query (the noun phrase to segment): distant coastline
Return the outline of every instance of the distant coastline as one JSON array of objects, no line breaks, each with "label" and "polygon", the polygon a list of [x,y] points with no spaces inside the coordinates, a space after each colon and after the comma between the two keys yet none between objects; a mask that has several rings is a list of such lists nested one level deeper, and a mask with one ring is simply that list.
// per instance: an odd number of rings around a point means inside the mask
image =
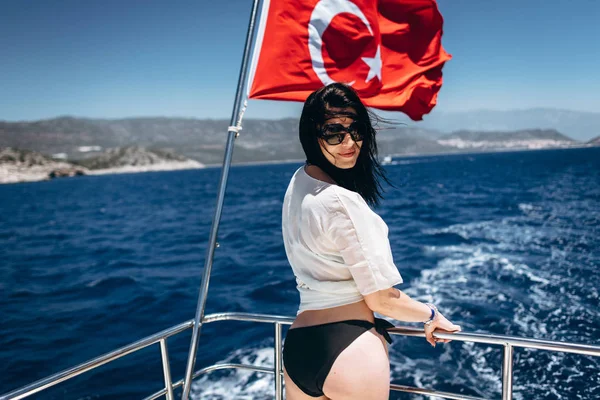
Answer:
[{"label": "distant coastline", "polygon": [[194,160],[187,159],[172,153],[159,150],[150,150],[140,147],[128,147],[124,148],[111,149],[88,159],[75,162],[68,162],[64,160],[57,160],[37,152],[10,148],[0,148],[0,183],[15,183],[40,181],[58,178],[88,175],[97,175],[181,170],[186,169],[196,169],[205,168],[204,164]]},{"label": "distant coastline", "polygon": [[[126,174],[152,172],[158,172],[197,169],[209,169],[220,168],[223,164],[202,164],[191,160],[191,162],[167,162],[144,166],[124,166],[92,170],[85,169],[81,174],[66,175],[64,176],[95,175]],[[74,166],[72,164],[58,163],[50,168],[37,166],[24,169],[0,163],[0,184],[35,182],[54,179],[48,176],[51,171],[56,170],[57,165],[67,169]],[[459,151],[451,153],[405,154],[393,154],[388,156],[392,157],[391,162],[382,162],[383,165],[397,165],[401,160],[423,157],[461,156],[500,153],[512,153],[559,150],[572,150],[597,147],[583,144],[578,146],[555,148],[529,149],[503,149],[483,151]],[[285,160],[277,160],[233,163],[232,167],[242,167],[302,163],[305,159],[287,159]]]},{"label": "distant coastline", "polygon": [[576,144],[566,147],[557,147],[535,148],[515,148],[495,149],[474,151],[472,150],[456,151],[451,153],[445,152],[422,154],[408,154],[404,153],[400,154],[390,154],[394,158],[409,158],[433,156],[442,156],[465,155],[490,154],[491,153],[507,153],[532,152],[541,151],[564,150],[572,150],[586,148],[598,147],[600,145],[592,145],[584,143]]},{"label": "distant coastline", "polygon": [[[86,175],[147,172],[221,167],[226,143],[226,121],[173,118],[129,118],[117,120],[103,120],[68,117],[47,120],[15,123],[0,121],[0,183],[29,181]],[[378,150],[383,163],[389,163],[389,158],[451,155],[460,154],[578,148],[600,145],[600,136],[593,116],[588,116],[590,129],[586,141],[577,140],[555,129],[485,130],[458,130],[447,133],[426,128],[422,125],[382,126],[377,131]],[[298,120],[289,118],[277,120],[246,120],[242,134],[236,140],[231,166],[245,166],[290,163],[301,163],[305,157],[297,136]]]},{"label": "distant coastline", "polygon": [[181,170],[192,169],[203,169],[207,166],[192,160],[181,162],[168,162],[145,166],[124,166],[94,170],[89,170],[88,175],[100,175],[115,174],[138,173]]}]

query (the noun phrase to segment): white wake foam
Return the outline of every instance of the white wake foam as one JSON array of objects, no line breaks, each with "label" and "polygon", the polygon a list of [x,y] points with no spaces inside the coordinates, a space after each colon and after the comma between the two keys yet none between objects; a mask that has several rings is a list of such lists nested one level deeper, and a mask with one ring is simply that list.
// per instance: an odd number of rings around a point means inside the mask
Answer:
[{"label": "white wake foam", "polygon": [[[586,331],[575,326],[571,320],[586,315],[591,319],[585,297],[574,295],[563,287],[578,288],[577,293],[588,294],[587,298],[597,298],[597,291],[584,288],[585,284],[568,274],[568,269],[583,267],[573,264],[573,245],[584,242],[579,232],[562,219],[566,215],[553,208],[545,209],[537,205],[522,203],[518,205],[522,216],[454,225],[438,229],[424,230],[424,234],[433,235],[453,233],[466,240],[468,244],[440,246],[427,246],[423,249],[430,259],[438,259],[435,265],[422,271],[419,277],[409,282],[406,293],[419,300],[434,302],[450,320],[463,326],[463,330],[487,332],[553,340],[568,340],[561,337],[584,336]],[[460,354],[455,355],[461,362],[456,382],[463,380],[467,386],[479,389],[484,397],[498,397],[501,392],[501,347],[462,342]],[[534,350],[521,350],[515,354],[515,366],[536,372],[537,380],[514,382],[514,399],[525,399],[524,393],[554,393],[558,399],[565,394],[565,388],[554,388],[572,355],[562,353],[538,353]],[[572,380],[582,375],[582,367],[575,367],[568,373]],[[477,321],[490,321],[488,326],[477,326]],[[460,308],[460,304],[470,306],[467,312]]]},{"label": "white wake foam", "polygon": [[[191,398],[199,400],[249,400],[272,399],[274,395],[274,374],[259,373],[245,370],[235,369],[233,370],[216,371],[201,377],[192,384]],[[262,348],[255,348],[237,349],[219,363],[239,363],[272,368],[274,364],[274,347]]]}]

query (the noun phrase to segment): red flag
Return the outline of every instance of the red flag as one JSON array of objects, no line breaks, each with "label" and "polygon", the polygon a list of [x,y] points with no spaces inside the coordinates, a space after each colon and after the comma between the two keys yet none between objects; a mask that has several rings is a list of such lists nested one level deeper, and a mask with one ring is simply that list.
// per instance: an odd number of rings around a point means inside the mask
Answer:
[{"label": "red flag", "polygon": [[336,81],[349,83],[355,88],[366,105],[380,109],[402,111],[414,120],[419,120],[435,106],[438,92],[442,83],[442,67],[451,57],[441,46],[443,20],[435,0],[264,0],[257,42],[255,47],[249,83],[249,97],[257,99],[304,101],[311,92],[326,84]]}]

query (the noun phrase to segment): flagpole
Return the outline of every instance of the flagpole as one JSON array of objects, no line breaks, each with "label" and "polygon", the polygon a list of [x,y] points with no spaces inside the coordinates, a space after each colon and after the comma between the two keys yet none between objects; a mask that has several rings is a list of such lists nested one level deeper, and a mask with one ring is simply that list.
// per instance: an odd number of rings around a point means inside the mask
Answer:
[{"label": "flagpole", "polygon": [[187,400],[189,397],[199,338],[203,320],[208,291],[209,282],[214,256],[214,251],[217,245],[217,236],[224,200],[227,181],[231,163],[234,145],[234,141],[237,136],[241,120],[242,100],[244,96],[244,88],[247,75],[249,55],[254,39],[254,30],[260,0],[254,0],[250,17],[242,61],[239,74],[235,100],[230,122],[218,192],[215,211],[211,227],[207,251],[193,328],[184,381],[182,400]]}]

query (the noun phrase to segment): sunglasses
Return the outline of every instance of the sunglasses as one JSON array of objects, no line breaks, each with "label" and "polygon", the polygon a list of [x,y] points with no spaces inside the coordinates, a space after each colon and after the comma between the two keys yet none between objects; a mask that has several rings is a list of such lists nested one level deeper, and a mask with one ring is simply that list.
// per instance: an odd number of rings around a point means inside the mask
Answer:
[{"label": "sunglasses", "polygon": [[338,123],[332,124],[327,124],[322,127],[321,132],[321,136],[328,144],[333,145],[337,145],[342,143],[345,138],[347,132],[351,137],[354,142],[358,142],[364,139],[363,133],[365,129],[365,127],[363,123],[357,121],[353,121],[348,127],[342,126],[344,125]]}]

